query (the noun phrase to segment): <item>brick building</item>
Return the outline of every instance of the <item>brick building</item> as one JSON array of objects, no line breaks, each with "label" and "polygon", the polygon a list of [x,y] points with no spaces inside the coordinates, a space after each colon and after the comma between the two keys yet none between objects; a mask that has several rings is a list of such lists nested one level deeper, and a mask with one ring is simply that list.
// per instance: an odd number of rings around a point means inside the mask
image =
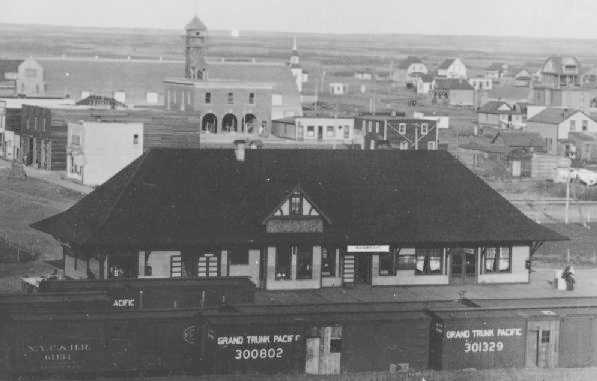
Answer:
[{"label": "brick building", "polygon": [[268,136],[271,131],[271,120],[285,117],[302,116],[299,91],[292,73],[284,63],[258,63],[253,60],[237,61],[207,61],[205,57],[207,34],[207,27],[196,17],[185,27],[185,78],[169,78],[164,81],[165,93],[165,108],[190,113],[200,116],[201,121],[197,127],[200,131],[208,133],[235,133],[264,136]]}]

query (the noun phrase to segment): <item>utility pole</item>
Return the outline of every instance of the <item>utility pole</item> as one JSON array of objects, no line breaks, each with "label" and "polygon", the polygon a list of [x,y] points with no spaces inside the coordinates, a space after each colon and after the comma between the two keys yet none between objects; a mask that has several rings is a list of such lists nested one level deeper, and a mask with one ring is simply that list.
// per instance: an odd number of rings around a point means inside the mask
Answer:
[{"label": "utility pole", "polygon": [[571,176],[571,171],[569,168],[566,184],[566,190],[565,211],[565,224],[569,224],[569,214],[570,194],[570,185],[571,181],[570,174]]}]

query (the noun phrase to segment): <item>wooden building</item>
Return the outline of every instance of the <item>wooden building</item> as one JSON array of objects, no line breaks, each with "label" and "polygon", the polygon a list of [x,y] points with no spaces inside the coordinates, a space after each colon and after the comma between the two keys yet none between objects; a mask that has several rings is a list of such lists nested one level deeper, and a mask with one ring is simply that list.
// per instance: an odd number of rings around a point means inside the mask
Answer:
[{"label": "wooden building", "polygon": [[500,129],[521,129],[523,126],[523,113],[507,103],[502,101],[489,101],[481,106],[477,111],[477,123],[480,128],[489,127]]},{"label": "wooden building", "polygon": [[115,110],[101,106],[99,108],[83,106],[68,106],[56,108],[23,105],[20,115],[20,131],[15,133],[19,136],[21,157],[25,164],[47,170],[67,170],[67,135],[69,123],[89,122],[118,123],[143,123],[143,136],[138,138],[143,142],[143,149],[148,150],[155,147],[198,148],[200,143],[200,129],[201,119],[192,115],[174,111],[156,110]]},{"label": "wooden building", "polygon": [[249,276],[258,287],[269,290],[289,290],[349,286],[359,283],[374,285],[392,285],[529,282],[529,260],[540,242],[565,238],[529,219],[445,151],[279,150],[245,150],[239,146],[234,150],[193,150],[157,149],[149,151],[67,211],[34,224],[35,228],[52,235],[64,245],[65,275],[83,279],[90,274],[99,279]]},{"label": "wooden building", "polygon": [[362,115],[355,118],[355,130],[360,132],[364,137],[363,148],[367,150],[379,148],[391,148],[403,150],[436,150],[439,146],[439,134],[437,126],[437,121],[423,118],[410,118],[388,115]]}]

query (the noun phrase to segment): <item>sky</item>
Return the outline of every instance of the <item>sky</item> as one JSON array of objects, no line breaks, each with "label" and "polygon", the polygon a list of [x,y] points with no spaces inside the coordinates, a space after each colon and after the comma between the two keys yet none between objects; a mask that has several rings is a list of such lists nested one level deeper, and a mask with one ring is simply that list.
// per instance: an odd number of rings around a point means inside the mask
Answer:
[{"label": "sky", "polygon": [[0,23],[39,24],[108,27],[129,27],[175,29],[181,30],[186,22],[196,13],[211,30],[261,30],[300,33],[393,33],[457,35],[482,35],[597,39],[597,30],[594,26],[597,15],[597,1],[590,0],[352,0],[6,0],[0,0],[4,3],[0,15]]}]

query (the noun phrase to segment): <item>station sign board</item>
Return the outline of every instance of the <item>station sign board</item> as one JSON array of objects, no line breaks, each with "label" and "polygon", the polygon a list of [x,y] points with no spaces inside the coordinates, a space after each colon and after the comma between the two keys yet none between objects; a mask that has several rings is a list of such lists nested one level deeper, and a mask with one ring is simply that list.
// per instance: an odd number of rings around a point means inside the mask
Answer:
[{"label": "station sign board", "polygon": [[390,250],[390,245],[348,245],[347,248],[347,252],[352,253],[370,253],[389,252]]}]

